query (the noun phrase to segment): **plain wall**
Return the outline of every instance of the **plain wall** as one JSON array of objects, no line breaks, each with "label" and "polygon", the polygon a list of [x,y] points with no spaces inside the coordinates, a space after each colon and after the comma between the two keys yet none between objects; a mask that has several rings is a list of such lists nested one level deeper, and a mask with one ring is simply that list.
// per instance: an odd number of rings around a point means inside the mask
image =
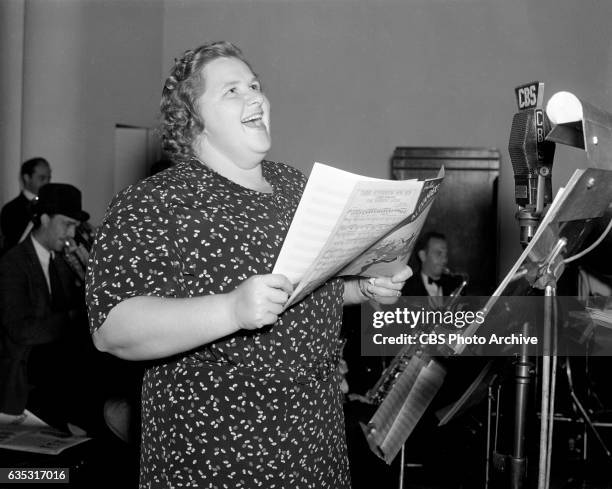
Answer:
[{"label": "plain wall", "polygon": [[[211,40],[231,40],[239,45],[262,78],[272,109],[272,159],[284,160],[308,173],[315,160],[376,177],[390,177],[390,157],[396,146],[478,146],[499,148],[503,156],[500,189],[501,272],[505,272],[521,252],[515,214],[513,175],[507,151],[512,116],[517,110],[513,92],[516,86],[536,80],[546,82],[545,100],[558,90],[567,90],[612,112],[612,28],[612,2],[591,0],[433,0],[189,1],[167,0],[164,21],[163,73],[168,73],[172,60],[186,50]],[[586,165],[585,155],[576,149],[558,147],[553,172],[555,188],[566,182],[574,168]]]},{"label": "plain wall", "polygon": [[25,0],[7,0],[0,3],[0,201],[1,205],[12,198],[16,192],[17,174],[14,170],[22,160],[21,153],[22,101],[24,24],[25,10]]},{"label": "plain wall", "polygon": [[[3,138],[10,145],[20,145],[20,159],[3,160],[2,185],[5,201],[17,194],[19,167],[22,161],[34,156],[43,156],[50,161],[53,172],[52,181],[73,183],[83,191],[83,206],[91,215],[93,224],[98,224],[113,193],[114,124],[124,124],[149,127],[156,125],[160,90],[162,39],[164,6],[161,0],[138,1],[72,0],[21,0],[24,14],[20,25],[16,14],[10,27],[14,45],[23,35],[23,91],[21,103],[21,141]],[[2,110],[2,118],[12,117]]]}]

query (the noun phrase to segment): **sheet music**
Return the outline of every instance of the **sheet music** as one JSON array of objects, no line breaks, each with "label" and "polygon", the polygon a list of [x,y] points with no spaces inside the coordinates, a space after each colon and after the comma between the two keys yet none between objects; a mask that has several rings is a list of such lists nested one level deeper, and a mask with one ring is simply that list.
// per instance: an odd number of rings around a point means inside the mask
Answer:
[{"label": "sheet music", "polygon": [[410,360],[397,380],[371,419],[370,424],[375,430],[374,437],[378,446],[382,445],[386,436],[401,408],[403,401],[409,393],[424,365],[419,356],[414,355]]},{"label": "sheet music", "polygon": [[336,222],[322,248],[302,277],[289,302],[296,302],[309,293],[320,284],[335,274],[362,252],[391,230],[414,211],[423,182],[415,181],[371,181],[356,183]]},{"label": "sheet music", "polygon": [[[326,280],[334,275],[392,230],[414,212],[418,204],[424,199],[421,193],[424,187],[424,181],[414,180],[389,180],[366,177],[341,170],[319,163],[315,163],[273,271],[287,276],[295,288],[286,306],[299,301]],[[442,180],[441,176],[436,180],[429,180],[428,202],[433,200]],[[395,250],[399,255],[404,250]],[[418,223],[413,223],[414,229]],[[413,234],[418,234],[417,228]]]},{"label": "sheet music", "polygon": [[0,412],[0,448],[21,451],[44,454],[57,455],[66,449],[92,439],[85,436],[75,436],[56,430],[28,410],[25,410],[21,415],[8,415]]},{"label": "sheet music", "polygon": [[[407,223],[386,236],[366,251],[357,259],[352,262],[340,272],[340,275],[356,275],[369,277],[376,276],[392,276],[398,268],[398,265],[402,265],[406,264],[414,248],[416,241],[429,212],[431,204],[422,213],[417,216],[415,220]],[[403,250],[398,255],[398,249]]]},{"label": "sheet music", "polygon": [[19,426],[33,428],[41,427],[42,428],[49,428],[49,425],[35,415],[31,412],[29,410],[25,409],[22,414],[18,415],[13,415],[2,413],[0,413],[0,425],[6,425]]},{"label": "sheet music", "polygon": [[412,432],[425,411],[435,396],[442,384],[445,376],[445,371],[437,361],[431,360],[427,366],[422,369],[417,378],[414,385],[409,394],[406,398],[398,414],[381,447],[387,458],[391,461],[396,455],[401,447]]},{"label": "sheet music", "polygon": [[0,448],[35,453],[54,455],[58,454],[71,447],[92,439],[88,437],[80,437],[69,435],[51,428],[31,428],[6,424],[8,425],[0,425]]},{"label": "sheet music", "polygon": [[368,424],[369,431],[368,438],[371,447],[376,448],[375,452],[388,463],[392,461],[421,418],[423,414],[441,387],[446,373],[444,368],[436,361],[431,358],[427,363],[421,358],[415,355],[411,359],[408,365]]},{"label": "sheet music", "polygon": [[354,187],[355,182],[360,178],[365,178],[319,163],[315,163],[292,222],[283,246],[284,253],[280,254],[274,268],[273,273],[283,273],[293,284],[297,284],[320,251],[335,226]]}]

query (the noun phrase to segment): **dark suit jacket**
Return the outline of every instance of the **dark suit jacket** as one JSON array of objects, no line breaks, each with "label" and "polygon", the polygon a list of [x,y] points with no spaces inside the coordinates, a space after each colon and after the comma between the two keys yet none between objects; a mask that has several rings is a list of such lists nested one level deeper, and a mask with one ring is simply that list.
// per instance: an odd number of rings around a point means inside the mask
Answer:
[{"label": "dark suit jacket", "polygon": [[[420,271],[418,271],[406,281],[402,289],[401,294],[404,296],[427,296],[429,295],[424,285]],[[449,296],[461,284],[461,280],[456,277],[449,275],[442,275],[440,279],[440,285],[442,288],[443,296]]]},{"label": "dark suit jacket", "polygon": [[19,196],[5,204],[0,214],[0,229],[4,239],[3,251],[6,251],[17,244],[31,218],[30,208],[32,204],[21,191]]},{"label": "dark suit jacket", "polygon": [[[51,299],[42,267],[29,237],[9,251],[0,259],[0,412],[19,414],[25,408],[28,396],[28,360],[33,349],[53,342],[71,333],[74,325],[70,318],[78,315],[77,311],[83,308],[82,292],[75,283],[75,276],[62,259],[56,260],[59,277],[67,302],[65,311],[52,311]],[[53,364],[47,368],[53,369]]]}]

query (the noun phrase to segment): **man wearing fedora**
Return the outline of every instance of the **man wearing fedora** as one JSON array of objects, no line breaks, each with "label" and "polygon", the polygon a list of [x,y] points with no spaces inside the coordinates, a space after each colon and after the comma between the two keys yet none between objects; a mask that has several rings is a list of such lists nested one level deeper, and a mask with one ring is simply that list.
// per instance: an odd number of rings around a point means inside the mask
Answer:
[{"label": "man wearing fedora", "polygon": [[41,188],[34,208],[33,229],[23,241],[8,251],[0,260],[0,412],[8,414],[21,414],[26,407],[52,425],[65,428],[71,414],[72,396],[79,387],[73,384],[75,370],[79,370],[79,362],[87,343],[86,313],[82,287],[61,254],[67,240],[74,237],[76,226],[90,216],[81,208],[81,192],[71,184],[49,183]]}]

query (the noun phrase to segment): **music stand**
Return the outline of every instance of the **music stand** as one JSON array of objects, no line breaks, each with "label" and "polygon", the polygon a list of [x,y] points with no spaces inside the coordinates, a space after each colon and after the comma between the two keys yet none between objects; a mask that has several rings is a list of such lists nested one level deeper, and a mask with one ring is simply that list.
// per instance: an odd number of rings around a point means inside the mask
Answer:
[{"label": "music stand", "polygon": [[[587,234],[586,222],[590,219],[602,216],[612,199],[608,191],[612,186],[612,171],[594,169],[576,170],[563,191],[558,194],[531,241],[483,309],[487,315],[502,296],[514,296],[521,295],[531,288],[545,289],[544,308],[540,448],[539,485],[541,489],[547,487],[549,478],[552,434],[552,413],[554,409],[554,374],[556,370],[556,333],[554,329],[556,285],[564,270],[564,257],[573,253],[580,247]],[[515,428],[511,467],[511,487],[516,488],[522,487],[525,476],[526,460],[524,446],[525,428],[530,366],[526,352],[521,352],[516,367],[516,393]],[[473,336],[478,329],[478,325],[473,324],[464,331],[464,336]]]},{"label": "music stand", "polygon": [[[482,310],[486,316],[503,295],[518,296],[532,288],[545,289],[543,361],[540,440],[539,489],[548,488],[551,456],[552,420],[550,413],[554,411],[556,356],[555,307],[556,285],[564,270],[564,258],[578,250],[586,237],[588,220],[602,216],[612,200],[609,190],[612,186],[612,171],[597,168],[612,168],[612,127],[612,116],[573,97],[581,110],[557,119],[548,115],[556,125],[551,132],[551,140],[583,148],[587,151],[589,161],[594,168],[576,170],[565,187],[553,201],[531,241]],[[395,385],[390,389],[385,400],[397,397],[400,387],[403,393],[398,403],[402,408],[385,409],[381,406],[368,425],[364,430],[373,451],[389,463],[409,436],[415,423],[398,423],[398,411],[406,411],[412,385],[417,386],[416,378],[399,386]],[[525,428],[530,369],[526,349],[523,349],[516,364],[516,394],[515,431],[511,470],[511,488],[518,489],[524,486],[526,464],[525,449]],[[426,375],[430,389],[442,383],[444,372],[435,366],[436,375]],[[392,426],[393,450],[381,454],[381,443],[388,437]],[[462,332],[465,337],[475,335],[481,324],[473,323]],[[461,346],[454,349],[454,354],[460,354],[464,351]],[[420,371],[432,366],[431,362],[420,366]]]},{"label": "music stand", "polygon": [[[586,236],[586,223],[591,219],[601,217],[609,206],[612,199],[609,190],[612,186],[612,172],[603,168],[612,168],[612,115],[579,99],[574,95],[567,92],[560,92],[552,96],[547,106],[547,113],[554,126],[546,139],[584,149],[592,169],[576,170],[563,190],[552,203],[533,238],[484,308],[485,314],[490,312],[501,295],[517,295],[535,287],[545,290],[544,326],[544,343],[543,347],[540,452],[538,479],[538,489],[546,489],[549,484],[554,406],[556,361],[557,347],[555,325],[555,308],[556,284],[564,269],[564,258],[579,248]],[[522,351],[516,369],[516,394],[515,431],[511,473],[511,485],[513,489],[523,487],[526,462],[524,451],[525,416],[529,379],[529,365],[525,351]],[[463,333],[467,336],[474,335],[479,325],[472,325]]]}]

